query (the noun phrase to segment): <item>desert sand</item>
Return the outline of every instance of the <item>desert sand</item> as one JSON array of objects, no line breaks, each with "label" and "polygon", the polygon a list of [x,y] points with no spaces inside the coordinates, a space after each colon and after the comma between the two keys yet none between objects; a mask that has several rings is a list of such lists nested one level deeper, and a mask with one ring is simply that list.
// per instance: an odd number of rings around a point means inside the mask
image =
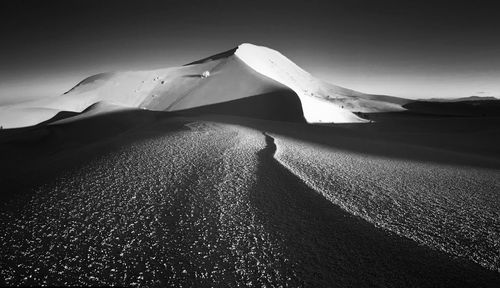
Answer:
[{"label": "desert sand", "polygon": [[[495,100],[478,103],[413,101],[384,95],[369,95],[329,84],[314,78],[278,52],[248,43],[231,50],[179,67],[150,71],[106,73],[87,78],[62,96],[3,107],[0,119],[8,129],[0,130],[0,246],[0,285],[13,285],[226,286],[359,287],[497,287],[500,283],[499,233],[500,219],[500,114]],[[16,112],[27,111],[25,118]]]},{"label": "desert sand", "polygon": [[[184,66],[148,71],[115,72],[98,74],[87,78],[62,95],[0,107],[0,124],[5,128],[16,128],[32,126],[48,120],[60,111],[80,112],[97,103],[102,102],[132,108],[140,108],[158,111],[175,111],[188,109],[270,93],[287,89],[293,91],[300,100],[304,117],[308,123],[351,123],[368,121],[352,112],[385,112],[405,110],[398,101],[388,101],[383,96],[369,95],[333,85],[315,78],[278,52],[269,48],[250,44],[242,44],[234,49]],[[209,77],[203,77],[203,72],[209,72]],[[26,108],[30,110],[29,116],[26,112]]]}]

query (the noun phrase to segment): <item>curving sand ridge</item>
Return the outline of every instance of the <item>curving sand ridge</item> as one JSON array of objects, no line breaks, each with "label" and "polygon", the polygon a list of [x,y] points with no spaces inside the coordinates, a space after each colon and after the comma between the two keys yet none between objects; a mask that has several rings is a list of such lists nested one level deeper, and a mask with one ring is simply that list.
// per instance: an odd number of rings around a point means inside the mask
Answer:
[{"label": "curving sand ridge", "polygon": [[256,71],[273,79],[289,87],[299,95],[301,101],[305,119],[310,123],[327,122],[331,123],[360,122],[367,121],[357,116],[350,111],[342,109],[338,105],[316,95],[320,90],[323,83],[301,68],[277,51],[264,47],[257,46],[250,44],[241,44],[234,54],[241,59]]},{"label": "curving sand ridge", "polygon": [[[183,66],[147,71],[139,71],[102,73],[87,78],[62,95],[6,106],[0,107],[0,124],[5,128],[15,128],[36,125],[52,118],[60,111],[80,112],[97,103],[107,102],[111,105],[160,111],[176,111],[227,102],[260,95],[274,95],[278,92],[293,91],[296,95],[291,94],[286,97],[299,97],[302,108],[298,109],[304,113],[295,119],[303,118],[310,123],[331,123],[366,122],[352,112],[383,112],[404,110],[401,105],[373,95],[368,95],[333,85],[315,78],[278,52],[269,48],[248,44],[242,44],[236,48]],[[286,112],[289,106],[284,105],[273,110],[269,118],[280,119],[279,115]],[[258,110],[262,108],[254,105],[247,108],[251,110]]]},{"label": "curving sand ridge", "polygon": [[5,129],[6,128],[13,128],[31,126],[43,122],[56,116],[59,112],[61,111],[57,109],[43,108],[34,107],[36,108],[26,107],[6,108],[0,107],[0,126]]}]

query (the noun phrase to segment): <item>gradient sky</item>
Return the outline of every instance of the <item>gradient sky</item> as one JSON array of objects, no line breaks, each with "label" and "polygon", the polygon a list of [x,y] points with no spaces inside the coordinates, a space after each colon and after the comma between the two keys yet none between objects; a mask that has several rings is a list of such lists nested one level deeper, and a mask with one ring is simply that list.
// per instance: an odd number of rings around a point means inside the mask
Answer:
[{"label": "gradient sky", "polygon": [[89,75],[107,71],[149,69],[181,65],[234,47],[241,43],[248,42],[276,49],[313,75],[332,83],[363,92],[412,98],[482,96],[500,96],[500,23],[499,10],[485,1],[472,1],[468,3],[444,0],[422,1],[353,0],[335,1],[250,1],[187,0],[173,1],[60,1],[41,0],[37,1],[0,1],[0,105],[24,100],[61,94]]}]

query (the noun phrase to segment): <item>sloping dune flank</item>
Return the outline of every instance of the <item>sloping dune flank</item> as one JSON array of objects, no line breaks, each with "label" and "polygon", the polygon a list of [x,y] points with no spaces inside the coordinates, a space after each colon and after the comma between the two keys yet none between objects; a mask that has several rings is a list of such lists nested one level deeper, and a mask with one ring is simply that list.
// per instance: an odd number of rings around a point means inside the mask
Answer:
[{"label": "sloping dune flank", "polygon": [[292,91],[284,89],[280,91],[272,92],[236,100],[189,109],[178,111],[180,113],[186,115],[213,114],[231,115],[277,121],[300,122],[306,122],[304,118],[301,104],[297,95]]}]

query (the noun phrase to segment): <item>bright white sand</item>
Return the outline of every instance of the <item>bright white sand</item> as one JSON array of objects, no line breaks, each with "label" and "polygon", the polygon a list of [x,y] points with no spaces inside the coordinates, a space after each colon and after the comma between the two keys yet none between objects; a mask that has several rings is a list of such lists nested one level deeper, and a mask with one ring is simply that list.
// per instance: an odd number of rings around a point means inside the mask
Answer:
[{"label": "bright white sand", "polygon": [[242,44],[234,54],[241,59],[256,71],[289,87],[299,95],[303,108],[305,118],[309,123],[328,122],[340,123],[351,122],[365,122],[366,120],[358,117],[350,111],[344,110],[337,105],[314,96],[319,92],[322,82],[315,78],[277,51],[265,47],[249,44]]}]

